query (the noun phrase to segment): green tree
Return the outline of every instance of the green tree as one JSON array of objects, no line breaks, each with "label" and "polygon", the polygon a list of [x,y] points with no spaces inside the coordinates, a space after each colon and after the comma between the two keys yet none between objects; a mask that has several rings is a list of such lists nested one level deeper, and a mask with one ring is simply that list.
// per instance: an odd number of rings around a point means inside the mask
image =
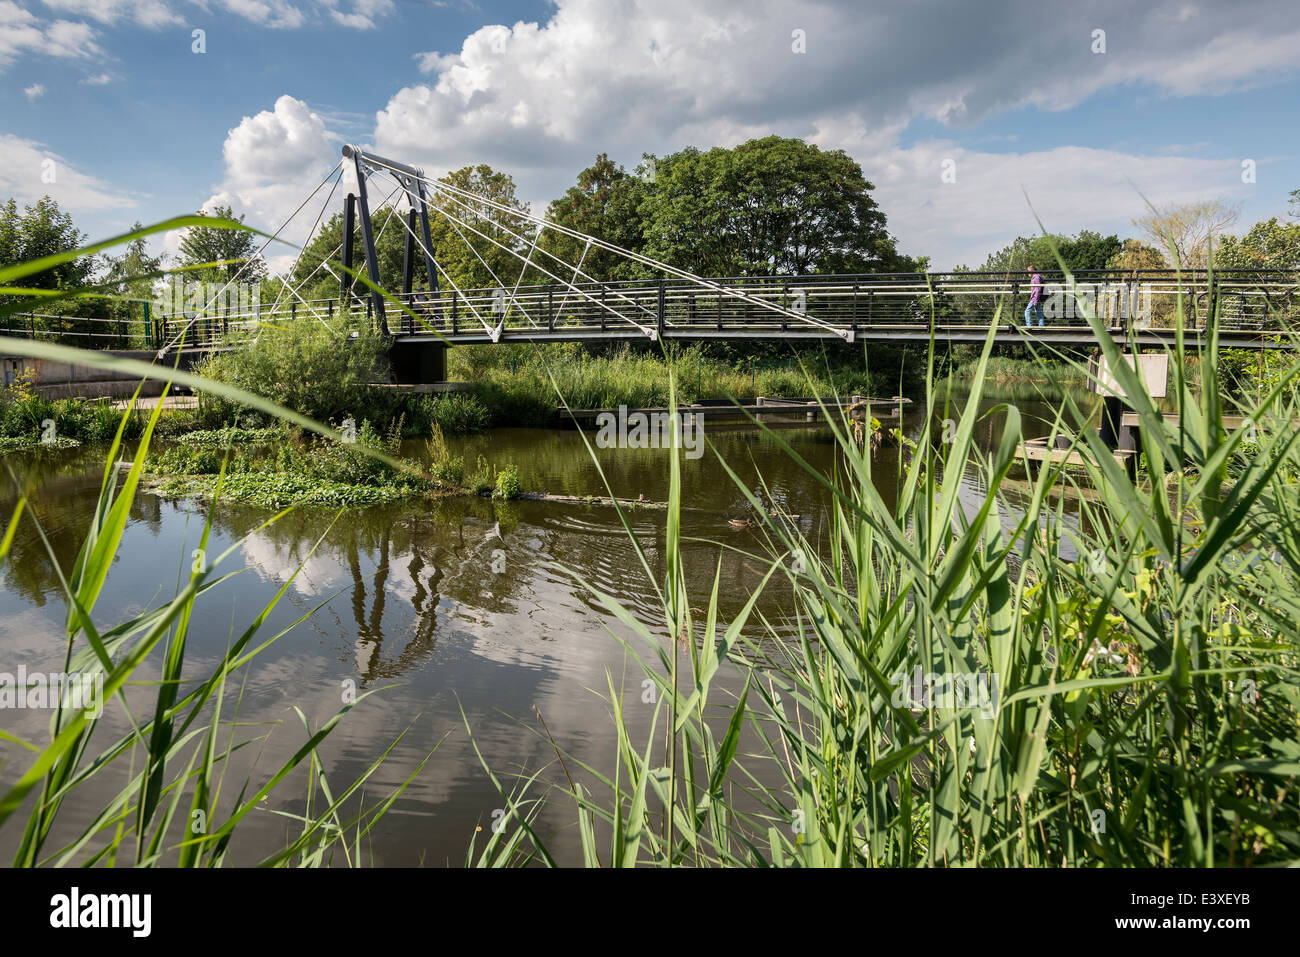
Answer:
[{"label": "green tree", "polygon": [[[147,314],[146,303],[154,299],[157,279],[149,277],[162,269],[165,256],[149,256],[146,238],[138,237],[128,243],[121,255],[104,254],[104,269],[101,280],[117,298],[110,301],[109,312],[112,318],[128,322],[140,323]],[[118,328],[132,339],[143,338],[145,331],[142,325],[137,324]],[[140,222],[132,224],[132,232],[143,228]]]},{"label": "green tree", "polygon": [[[266,264],[260,257],[254,258],[258,248],[257,235],[244,230],[222,227],[195,226],[186,229],[180,243],[179,265],[186,267],[200,266],[210,263],[226,262],[225,266],[211,267],[192,277],[196,279],[203,278],[212,281],[229,281],[238,275],[241,282],[257,282],[266,275]],[[243,215],[236,217],[231,206],[217,206],[210,215],[215,218],[244,222]],[[203,210],[199,210],[198,215],[208,216]]]},{"label": "green tree", "polygon": [[[431,205],[431,231],[436,262],[459,289],[486,288],[499,284],[512,285],[520,278],[529,243],[519,237],[531,235],[531,225],[525,217],[530,211],[529,205],[517,199],[515,182],[509,174],[496,171],[486,164],[462,167],[442,177],[440,181],[506,207],[515,212],[507,213],[462,197],[454,199],[444,194],[435,195]],[[454,225],[448,215],[459,221]]]},{"label": "green tree", "polygon": [[749,141],[733,149],[717,148],[702,152],[692,147],[654,161],[655,181],[641,206],[647,255],[705,276],[759,275],[888,270],[898,262],[893,239],[887,234],[885,217],[870,194],[874,187],[866,180],[858,163],[841,150],[826,151],[800,140],[773,136]]},{"label": "green tree", "polygon": [[[550,202],[545,219],[635,252],[641,252],[645,245],[644,224],[639,207],[645,196],[646,185],[641,177],[629,174],[602,152],[596,158],[595,163],[578,174],[576,185],[569,188],[564,196]],[[594,247],[588,250],[584,241],[550,230],[543,232],[540,247],[573,267],[581,260],[583,273],[602,281],[642,277],[646,270],[622,256]],[[571,274],[549,257],[541,257],[541,264],[550,272],[567,280]],[[529,280],[540,282],[552,281],[539,272],[530,270]]]},{"label": "green tree", "polygon": [[1223,238],[1215,255],[1215,265],[1222,269],[1300,269],[1300,223],[1281,223],[1276,216],[1253,225],[1243,237],[1227,236]]},{"label": "green tree", "polygon": [[[119,255],[106,254],[103,282],[112,286],[112,291],[125,298],[135,300],[151,300],[157,279],[148,277],[162,270],[165,256],[149,256],[146,238],[138,237],[128,243],[124,252]],[[132,231],[142,230],[143,224],[137,221],[131,227]]]},{"label": "green tree", "polygon": [[1108,261],[1121,251],[1122,243],[1116,234],[1105,236],[1087,229],[1080,231],[1075,237],[1062,243],[1060,249],[1061,258],[1065,261],[1072,271],[1105,269]]},{"label": "green tree", "polygon": [[[492,274],[511,286],[519,277],[529,244],[509,234],[528,235],[527,205],[517,200],[513,178],[483,165],[456,170],[440,180],[517,211],[514,216],[465,198],[463,203],[441,195],[429,195],[430,232],[440,288],[450,292],[449,280],[460,290],[496,286]],[[333,214],[304,249],[292,272],[292,283],[305,300],[337,298],[342,270],[343,213]],[[391,294],[400,293],[409,207],[405,203],[372,207],[371,218],[381,287]],[[428,289],[428,278],[421,243],[415,242],[412,273],[413,290]],[[367,265],[359,220],[353,231],[353,269],[364,275]],[[369,293],[364,283],[353,283],[354,294],[363,296]],[[458,221],[455,225],[443,214],[444,210]],[[287,292],[281,302],[293,299]],[[414,234],[421,236],[418,222]]]},{"label": "green tree", "polygon": [[[86,237],[74,224],[72,218],[48,195],[20,210],[12,197],[0,205],[0,263],[19,263],[74,250],[85,244]],[[110,317],[107,298],[87,297],[52,302],[39,297],[0,295],[0,303],[23,302],[28,316],[9,319],[4,324],[12,328],[22,327],[69,336],[74,344],[92,347],[107,347],[118,344],[108,337],[104,321]],[[98,266],[93,256],[80,256],[38,273],[23,277],[17,285],[23,288],[57,291],[73,290],[90,282]]]},{"label": "green tree", "polygon": [[[343,213],[333,215],[320,229],[298,258],[292,273],[292,285],[306,300],[335,298],[339,295],[340,279],[343,275],[342,260]],[[401,220],[407,210],[385,205],[372,210],[371,216],[376,239],[376,253],[382,288],[393,294],[400,292],[402,263],[406,230]],[[367,266],[359,221],[353,228],[353,268],[364,275]],[[420,288],[427,280],[422,254],[417,245],[413,288]],[[369,290],[362,282],[353,282],[354,293],[364,296]],[[281,301],[293,301],[293,295],[286,290]],[[320,264],[326,259],[328,268]]]},{"label": "green tree", "polygon": [[[73,250],[84,244],[86,237],[75,226],[70,215],[61,209],[55,201],[47,195],[20,211],[15,200],[11,198],[0,206],[0,263],[20,263]],[[96,267],[93,257],[85,256],[68,261],[36,274],[24,277],[21,284],[25,287],[51,290],[72,288],[83,284],[90,278]]]},{"label": "green tree", "polygon": [[1011,243],[987,257],[980,270],[1015,274],[1024,273],[1031,265],[1043,270],[1058,270],[1058,254],[1071,271],[1106,268],[1110,259],[1121,251],[1122,244],[1117,235],[1103,236],[1091,230],[1082,230],[1075,236],[1054,234],[1015,238]]},{"label": "green tree", "polygon": [[1122,246],[1106,262],[1106,268],[1125,271],[1169,268],[1159,249],[1135,238],[1124,239]]}]

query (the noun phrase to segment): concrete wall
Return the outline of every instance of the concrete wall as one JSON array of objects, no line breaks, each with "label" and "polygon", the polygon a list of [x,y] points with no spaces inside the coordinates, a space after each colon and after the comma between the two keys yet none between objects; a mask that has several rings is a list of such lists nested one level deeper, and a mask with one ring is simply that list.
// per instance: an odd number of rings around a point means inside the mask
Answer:
[{"label": "concrete wall", "polygon": [[[35,391],[49,398],[82,397],[90,398],[106,396],[123,397],[133,394],[141,378],[131,373],[29,357],[2,356],[0,360],[0,373],[5,387],[12,385],[17,375],[26,370],[33,370]],[[113,350],[109,355],[152,363],[157,353],[147,350]],[[152,396],[161,394],[164,382],[148,379],[141,391],[141,395]],[[181,368],[188,368],[190,364],[187,357],[182,359]]]}]

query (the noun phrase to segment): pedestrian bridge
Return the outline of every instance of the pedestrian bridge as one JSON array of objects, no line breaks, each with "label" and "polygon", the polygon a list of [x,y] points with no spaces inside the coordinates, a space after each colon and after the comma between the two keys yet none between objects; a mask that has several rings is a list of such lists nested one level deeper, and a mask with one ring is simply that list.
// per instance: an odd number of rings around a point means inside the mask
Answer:
[{"label": "pedestrian bridge", "polygon": [[[147,348],[162,357],[177,351],[238,349],[274,327],[321,322],[335,330],[363,323],[392,338],[397,352],[429,354],[446,346],[511,342],[773,340],[794,342],[983,342],[993,325],[999,342],[1071,347],[1095,346],[1098,334],[1087,317],[1094,316],[1109,335],[1140,348],[1172,343],[1178,328],[1192,347],[1205,342],[1213,328],[1223,346],[1261,349],[1292,348],[1291,331],[1300,317],[1300,270],[1093,270],[1068,274],[1043,269],[1045,325],[1026,328],[1022,317],[1030,290],[1025,273],[964,271],[900,274],[704,277],[434,179],[413,167],[345,145],[342,159],[274,235],[278,235],[330,185],[303,246],[310,245],[342,184],[342,242],[300,280],[296,270],[286,274],[273,302],[233,300],[226,292],[237,285],[242,269],[210,296],[127,321],[25,314],[5,316],[0,334],[52,339],[75,345],[112,349]],[[449,275],[431,239],[430,220],[442,221],[462,244],[454,251],[463,262],[476,257],[494,282],[484,288],[461,288]],[[382,289],[376,242],[394,224],[405,232],[400,290]],[[640,279],[602,283],[583,269],[593,248],[615,257]],[[568,261],[539,241],[547,230],[564,236],[578,253]],[[382,224],[371,221],[371,192],[389,187]],[[334,298],[306,298],[301,287],[319,287],[337,282]],[[483,256],[489,250],[503,250],[496,272]],[[415,289],[417,263],[423,264],[427,288]]]},{"label": "pedestrian bridge", "polygon": [[1180,314],[1186,341],[1200,343],[1213,322],[1224,347],[1291,348],[1289,333],[1300,316],[1300,271],[1209,273],[1203,270],[1086,271],[1069,277],[1044,270],[1044,325],[1025,328],[1023,315],[1029,292],[1027,277],[985,272],[748,277],[695,280],[675,278],[422,291],[382,295],[382,309],[371,293],[228,308],[219,302],[203,312],[119,322],[26,314],[8,317],[3,335],[51,339],[96,348],[236,349],[271,327],[305,322],[332,324],[343,315],[393,337],[397,341],[461,345],[505,342],[774,340],[843,342],[900,341],[981,342],[996,319],[999,342],[1037,342],[1074,347],[1094,345],[1097,337],[1084,315],[1093,313],[1113,337],[1149,347],[1172,342]]}]

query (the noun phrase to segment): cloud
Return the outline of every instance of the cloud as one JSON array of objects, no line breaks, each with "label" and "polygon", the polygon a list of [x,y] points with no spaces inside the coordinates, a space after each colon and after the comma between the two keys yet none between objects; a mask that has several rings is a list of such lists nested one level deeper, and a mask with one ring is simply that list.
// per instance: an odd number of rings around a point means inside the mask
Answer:
[{"label": "cloud", "polygon": [[79,171],[58,154],[47,149],[44,144],[9,134],[0,134],[0,196],[11,196],[21,203],[30,203],[47,194],[73,215],[78,213],[136,206],[135,201],[96,178]]},{"label": "cloud", "polygon": [[106,25],[116,25],[129,20],[140,26],[152,29],[159,29],[165,26],[182,23],[183,19],[161,0],[43,0],[44,4],[52,9],[65,13],[90,18]]},{"label": "cloud", "polygon": [[[1074,4],[1019,0],[996,5],[951,5],[934,0],[870,7],[844,0],[809,5],[777,0],[754,0],[742,10],[722,0],[560,0],[545,23],[482,26],[464,39],[458,51],[420,53],[416,64],[429,78],[398,90],[375,116],[374,149],[437,172],[484,161],[513,173],[525,198],[542,202],[560,193],[600,150],[633,165],[642,153],[725,145],[773,132],[847,150],[864,164],[868,178],[891,184],[884,208],[907,245],[919,249],[931,235],[951,255],[960,254],[954,229],[983,227],[948,223],[913,240],[915,212],[953,204],[957,195],[932,195],[938,172],[895,182],[875,168],[914,170],[929,147],[898,150],[901,135],[919,120],[962,131],[992,115],[1030,109],[1063,112],[1100,93],[1139,89],[1156,96],[1217,95],[1294,75],[1300,39],[1300,7],[1277,0],[1261,3],[1248,18],[1229,7],[1168,2],[1134,5],[1124,0],[1099,0],[1081,18]],[[1078,163],[1078,176],[1033,177],[1039,202],[1061,204],[1061,226],[1073,229],[1100,207],[1111,208],[1123,198],[1103,165],[1112,161],[1172,194],[1204,192],[1222,179],[1214,160],[1177,166],[1162,158],[1083,151],[1069,156],[1030,149],[1018,154],[965,154],[1006,176],[1025,178],[1036,164]],[[1024,197],[992,177],[985,185],[998,204]],[[1095,53],[1097,29],[1104,29],[1105,53]]]},{"label": "cloud", "polygon": [[[947,7],[943,30],[935,29],[934,3],[899,5],[868,14],[849,1],[803,6],[779,0],[757,0],[742,12],[719,0],[561,0],[547,24],[486,25],[467,37],[458,52],[419,54],[419,67],[433,79],[398,91],[377,117],[376,138],[382,145],[421,149],[431,157],[517,142],[517,152],[638,135],[643,140],[679,141],[681,131],[712,128],[736,134],[779,126],[808,130],[849,111],[871,130],[886,130],[922,117],[960,128],[997,111],[1030,106],[1064,110],[1105,89],[1143,82],[1171,94],[1222,92],[1297,69],[1292,52],[1300,42],[1300,13],[1285,3],[1247,19],[1218,9],[1181,21],[1170,3],[1134,10],[1116,0],[1101,3],[1091,19],[1111,24],[1106,54],[1091,53],[1091,30],[1034,2]],[[803,30],[807,53],[793,53],[795,30]]]},{"label": "cloud", "polygon": [[[1133,8],[1121,0],[1099,0],[1082,19],[1067,5],[1018,0],[993,8],[923,2],[866,10],[846,0],[809,5],[776,0],[756,0],[741,12],[720,0],[559,0],[545,23],[487,24],[468,35],[453,52],[425,52],[415,59],[424,79],[397,90],[374,116],[373,150],[424,167],[433,174],[484,161],[515,176],[521,197],[544,209],[601,150],[630,166],[644,153],[732,144],[775,133],[846,151],[861,163],[904,251],[931,255],[937,267],[976,261],[1017,234],[1035,231],[1025,191],[1051,229],[1069,233],[1083,227],[1124,230],[1144,206],[1138,188],[1157,203],[1242,192],[1233,161],[1213,158],[1214,146],[1180,154],[1177,144],[1152,143],[1149,151],[1034,146],[1031,122],[998,137],[958,141],[959,135],[990,115],[1066,110],[1100,93],[1139,89],[1146,96],[1212,95],[1270,82],[1297,69],[1287,56],[1300,39],[1300,10],[1269,0],[1249,19],[1212,7],[1162,1]],[[271,110],[246,118],[226,136],[224,180],[206,204],[231,203],[257,226],[275,228],[302,201],[337,155],[339,115],[312,111],[302,100],[283,95]],[[372,24],[391,10],[391,0],[329,0],[324,7],[337,22],[354,15]],[[947,157],[959,164],[956,184],[940,183],[938,162]],[[908,132],[937,126],[952,132],[905,145]],[[239,0],[244,16],[271,16],[269,3]],[[1093,53],[1095,29],[1105,29],[1105,53]],[[801,31],[806,53],[794,53],[794,31]]]},{"label": "cloud", "polygon": [[46,25],[27,10],[10,0],[0,0],[0,71],[4,70],[23,53],[34,53],[61,58],[77,58],[102,55],[102,50],[94,43],[95,31],[84,23],[58,20]]},{"label": "cloud", "polygon": [[[1042,227],[1054,232],[1073,233],[1083,227],[1102,232],[1132,233],[1131,220],[1146,211],[1146,199],[1157,205],[1219,197],[1233,201],[1247,196],[1238,161],[1175,156],[1145,156],[1113,150],[1073,146],[1021,153],[990,153],[963,149],[954,143],[936,140],[904,148],[891,148],[862,157],[864,168],[875,184],[877,200],[888,215],[890,231],[902,238],[906,252],[930,255],[937,269],[963,264],[975,267],[990,253],[1018,235],[1036,235]],[[944,160],[951,160],[956,182],[943,181]]]},{"label": "cloud", "polygon": [[[247,216],[248,223],[269,233],[274,232],[322,180],[337,156],[340,138],[328,129],[324,119],[304,102],[287,94],[276,99],[273,109],[248,116],[228,132],[223,148],[224,174],[220,186],[203,205],[209,212],[215,205],[229,205]],[[280,236],[292,243],[303,243],[328,193],[328,186],[293,221]],[[274,243],[266,250],[273,270],[290,265],[297,254],[282,243]],[[341,204],[341,194],[336,194],[337,204]]]},{"label": "cloud", "polygon": [[285,0],[220,0],[220,5],[223,9],[263,26],[280,29],[292,29],[302,26],[306,21],[306,17],[300,9]]},{"label": "cloud", "polygon": [[80,82],[86,85],[95,86],[107,85],[113,81],[113,77],[108,73],[101,73],[96,75],[86,77]]},{"label": "cloud", "polygon": [[34,101],[44,95],[45,89],[42,84],[36,83],[24,89],[24,93],[30,101]]},{"label": "cloud", "polygon": [[324,0],[330,8],[330,16],[336,23],[349,28],[361,30],[376,29],[378,25],[376,21],[393,13],[394,5],[391,0],[354,0],[352,13],[346,13],[335,9],[336,0]]}]

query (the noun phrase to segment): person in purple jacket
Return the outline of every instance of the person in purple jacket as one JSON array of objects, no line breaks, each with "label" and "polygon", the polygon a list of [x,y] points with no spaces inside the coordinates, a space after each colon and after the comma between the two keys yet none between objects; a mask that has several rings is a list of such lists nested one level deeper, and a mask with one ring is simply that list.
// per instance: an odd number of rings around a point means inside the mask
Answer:
[{"label": "person in purple jacket", "polygon": [[1026,326],[1033,326],[1032,318],[1036,313],[1039,327],[1044,327],[1044,313],[1042,304],[1043,288],[1043,279],[1036,267],[1031,265],[1027,270],[1031,277],[1029,303],[1025,311],[1025,320]]}]

